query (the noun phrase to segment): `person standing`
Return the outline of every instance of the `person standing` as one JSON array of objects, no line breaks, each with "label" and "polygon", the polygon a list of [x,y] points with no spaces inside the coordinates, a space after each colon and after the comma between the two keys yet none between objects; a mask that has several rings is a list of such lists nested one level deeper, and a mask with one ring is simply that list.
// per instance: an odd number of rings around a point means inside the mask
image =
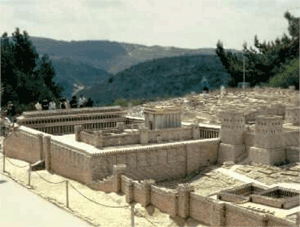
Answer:
[{"label": "person standing", "polygon": [[36,111],[37,110],[39,110],[37,111],[42,110],[42,106],[39,101],[35,104]]},{"label": "person standing", "polygon": [[16,114],[15,107],[12,102],[13,101],[9,101],[7,107],[7,111],[6,109],[7,115],[8,117],[11,122],[14,122],[14,117]]},{"label": "person standing", "polygon": [[60,104],[60,109],[66,109],[65,99],[61,99]]},{"label": "person standing", "polygon": [[49,108],[49,101],[46,99],[45,98],[42,102],[42,109],[44,110],[48,110]]},{"label": "person standing", "polygon": [[88,107],[93,107],[93,102],[90,97],[89,99],[88,97],[88,100],[85,106]]},{"label": "person standing", "polygon": [[77,108],[77,100],[76,96],[73,96],[71,102],[70,100],[70,104],[71,108]]},{"label": "person standing", "polygon": [[49,110],[56,110],[56,104],[52,99],[49,104]]},{"label": "person standing", "polygon": [[85,106],[86,102],[86,98],[84,97],[82,96],[84,95],[81,95],[78,102],[79,108],[83,108]]}]

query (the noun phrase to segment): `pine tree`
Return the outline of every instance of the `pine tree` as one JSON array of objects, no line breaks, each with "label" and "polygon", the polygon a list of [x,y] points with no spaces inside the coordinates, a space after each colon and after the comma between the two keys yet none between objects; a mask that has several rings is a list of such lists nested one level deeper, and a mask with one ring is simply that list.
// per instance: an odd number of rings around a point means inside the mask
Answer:
[{"label": "pine tree", "polygon": [[222,42],[218,40],[216,52],[226,70],[231,76],[229,83],[229,86],[237,86],[237,84],[243,80],[242,74],[243,66],[242,55],[245,55],[246,66],[246,81],[250,82],[251,86],[262,83],[268,82],[270,78],[277,74],[279,71],[281,66],[285,64],[286,62],[299,57],[299,18],[293,17],[288,11],[283,15],[288,21],[289,37],[285,33],[280,40],[278,37],[275,41],[268,42],[264,41],[262,44],[258,39],[256,34],[254,38],[254,43],[255,49],[251,47],[248,49],[246,42],[243,47],[243,54],[234,54],[230,52],[225,52]]},{"label": "pine tree", "polygon": [[10,39],[6,33],[3,34],[1,40],[1,62],[2,78],[1,76],[2,96],[1,105],[5,106],[8,101],[13,101],[17,108],[20,106],[25,106],[45,98],[50,99],[61,97],[62,88],[54,82],[55,72],[54,68],[48,56],[44,55],[41,59],[39,56],[33,45],[27,32],[25,30],[22,35],[17,27],[16,31],[15,31]]}]

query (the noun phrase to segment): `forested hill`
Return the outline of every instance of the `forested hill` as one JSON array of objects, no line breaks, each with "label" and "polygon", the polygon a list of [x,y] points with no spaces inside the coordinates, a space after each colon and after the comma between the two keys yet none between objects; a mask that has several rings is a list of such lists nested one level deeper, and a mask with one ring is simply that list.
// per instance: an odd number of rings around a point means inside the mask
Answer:
[{"label": "forested hill", "polygon": [[96,84],[100,84],[106,81],[112,75],[104,70],[96,68],[89,64],[83,63],[78,63],[68,58],[64,59],[60,59],[52,60],[53,65],[55,69],[56,74],[55,81],[62,85],[64,89],[62,94],[64,97],[71,98],[73,93],[76,89],[77,86],[82,86],[88,88]]},{"label": "forested hill", "polygon": [[[189,49],[173,47],[150,46],[109,41],[105,40],[68,41],[57,40],[38,37],[30,37],[31,40],[36,49],[39,54],[48,54],[51,60],[55,61],[59,61],[62,59],[69,59],[74,62],[88,64],[96,68],[104,70],[110,73],[114,74],[139,63],[155,59],[166,57],[172,57],[177,56],[202,54],[205,55],[215,55],[215,48],[209,48]],[[236,50],[227,50],[236,53]]]},{"label": "forested hill", "polygon": [[92,99],[102,105],[106,105],[110,103],[115,99],[123,98],[128,99],[154,98],[167,95],[176,96],[181,96],[192,91],[198,92],[202,90],[201,80],[206,77],[211,89],[220,87],[221,84],[226,84],[229,78],[229,74],[226,73],[219,58],[215,55],[195,55],[193,56],[185,56],[157,59],[141,63],[133,66],[108,78],[105,82],[100,85],[96,85],[89,89],[86,89],[79,93],[87,97],[92,97]]}]

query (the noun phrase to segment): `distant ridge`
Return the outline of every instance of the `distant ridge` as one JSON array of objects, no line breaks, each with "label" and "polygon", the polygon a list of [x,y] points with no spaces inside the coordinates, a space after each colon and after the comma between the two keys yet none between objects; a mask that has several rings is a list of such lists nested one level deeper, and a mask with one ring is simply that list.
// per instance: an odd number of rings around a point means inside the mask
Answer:
[{"label": "distant ridge", "polygon": [[[48,54],[53,63],[57,75],[55,80],[65,88],[63,95],[70,99],[72,93],[78,89],[78,85],[86,87],[82,92],[86,92],[94,88],[101,87],[101,92],[107,93],[116,89],[110,86],[114,84],[106,85],[107,81],[115,74],[117,79],[119,73],[126,75],[126,77],[131,78],[137,77],[134,71],[142,71],[138,65],[134,70],[130,68],[138,64],[155,60],[162,63],[164,58],[183,57],[201,55],[206,58],[211,59],[211,55],[216,57],[215,48],[205,48],[191,49],[172,47],[165,47],[156,45],[152,46],[148,46],[139,44],[132,44],[121,42],[102,40],[67,41],[41,37],[30,37],[33,44],[40,55]],[[230,50],[236,53],[241,52],[236,50]],[[124,72],[132,72],[131,76]],[[147,63],[142,67],[149,67]],[[192,73],[186,69],[185,73]],[[147,79],[150,74],[147,73]],[[210,64],[208,59],[207,64]]]},{"label": "distant ridge", "polygon": [[101,105],[106,105],[112,103],[114,100],[123,98],[128,100],[137,99],[155,99],[162,96],[182,96],[187,93],[194,92],[200,92],[203,88],[201,82],[203,78],[207,79],[210,89],[214,89],[218,88],[222,85],[226,85],[230,75],[226,73],[220,60],[216,55],[193,55],[191,56],[181,56],[156,59],[149,61],[140,63],[122,71],[111,77],[102,84],[95,85],[88,89],[84,89],[78,93],[87,97],[91,97],[95,102]]}]

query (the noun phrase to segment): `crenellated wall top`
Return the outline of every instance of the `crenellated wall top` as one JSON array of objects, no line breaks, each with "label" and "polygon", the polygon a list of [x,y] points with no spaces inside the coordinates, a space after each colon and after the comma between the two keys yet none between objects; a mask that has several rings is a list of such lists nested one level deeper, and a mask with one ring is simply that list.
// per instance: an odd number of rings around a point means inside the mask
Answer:
[{"label": "crenellated wall top", "polygon": [[158,144],[145,146],[141,146],[125,148],[111,148],[107,150],[106,149],[102,150],[98,150],[98,152],[92,152],[90,153],[94,156],[100,156],[115,155],[119,154],[120,155],[130,153],[143,152],[147,152],[163,148],[167,149],[175,149],[181,146],[185,146],[195,144],[212,144],[219,143],[220,139],[221,138],[211,138],[213,139],[197,140],[186,141],[180,142],[176,142],[165,144]]}]

